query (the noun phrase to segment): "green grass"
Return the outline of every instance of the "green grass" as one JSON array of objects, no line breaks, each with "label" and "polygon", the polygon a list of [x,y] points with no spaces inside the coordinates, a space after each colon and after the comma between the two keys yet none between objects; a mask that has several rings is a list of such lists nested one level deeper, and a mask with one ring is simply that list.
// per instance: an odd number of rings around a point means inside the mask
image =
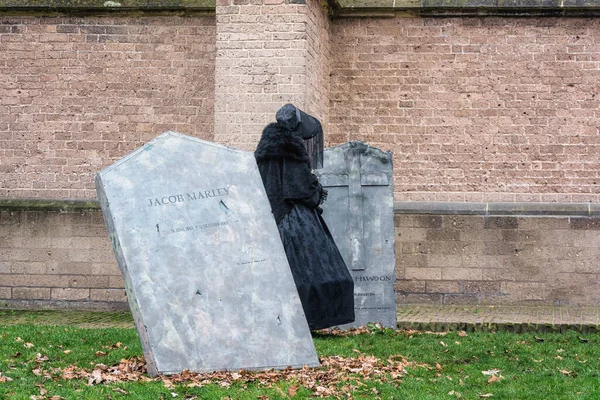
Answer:
[{"label": "green grass", "polygon": [[[412,399],[479,399],[483,395],[493,394],[492,399],[561,399],[600,399],[600,334],[585,334],[586,342],[582,342],[580,333],[569,331],[567,333],[527,334],[474,332],[463,337],[454,332],[443,336],[423,333],[388,332],[383,334],[364,334],[347,337],[319,334],[315,334],[315,345],[320,356],[332,356],[357,357],[359,352],[386,360],[390,356],[399,354],[423,366],[407,367],[408,373],[399,381],[378,382],[364,379],[353,394],[353,398]],[[286,398],[291,382],[281,381],[272,389],[256,383],[238,384],[228,387],[212,384],[202,387],[189,387],[181,383],[169,389],[161,382],[126,382],[88,386],[86,380],[63,380],[56,374],[50,377],[36,376],[32,371],[40,369],[51,371],[55,368],[64,368],[72,364],[91,369],[97,364],[114,365],[122,359],[143,355],[135,329],[85,329],[62,326],[15,325],[2,327],[0,333],[0,372],[13,380],[0,383],[0,398],[29,400],[44,393],[39,399],[59,396],[65,399],[217,399],[230,397],[234,399],[255,399],[265,395],[271,399]],[[481,372],[495,369],[500,370],[501,380],[488,384],[489,377]],[[309,390],[300,386],[294,398],[310,398],[313,393]]]}]

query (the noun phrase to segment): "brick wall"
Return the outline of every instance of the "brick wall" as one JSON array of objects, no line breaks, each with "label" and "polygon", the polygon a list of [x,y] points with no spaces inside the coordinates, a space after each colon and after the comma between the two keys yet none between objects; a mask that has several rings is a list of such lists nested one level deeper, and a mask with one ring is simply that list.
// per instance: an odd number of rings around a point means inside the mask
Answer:
[{"label": "brick wall", "polygon": [[597,266],[600,255],[600,220],[580,217],[513,217],[399,215],[395,217],[396,232],[397,276],[398,303],[459,304],[494,304],[521,303],[567,305],[587,305],[600,303],[600,271]]},{"label": "brick wall", "polygon": [[600,198],[600,134],[598,126],[600,111],[600,20],[572,18],[372,18],[368,19],[339,19],[332,22],[332,63],[330,125],[330,141],[335,144],[352,139],[364,140],[376,146],[394,151],[395,173],[395,194],[397,200],[458,201],[491,201],[598,202]]},{"label": "brick wall", "polygon": [[[357,139],[394,152],[396,200],[570,202],[600,201],[599,113],[600,32],[598,19],[546,18],[410,18],[329,20],[317,0],[301,4],[294,0],[219,0],[215,17],[144,16],[136,17],[0,17],[0,198],[95,198],[92,174],[169,128],[251,151],[278,106],[291,101],[322,118],[326,129],[326,139],[331,145]],[[399,302],[468,303],[534,302],[548,304],[600,304],[599,275],[594,263],[598,258],[598,225],[596,219],[403,215],[396,218]],[[0,216],[0,305],[14,307],[40,306],[90,308],[124,308],[123,285],[98,212],[1,211]]]},{"label": "brick wall", "polygon": [[307,4],[307,45],[306,74],[307,97],[305,103],[307,111],[319,118],[324,128],[326,138],[329,134],[328,128],[329,116],[329,104],[330,98],[329,89],[329,76],[331,68],[330,39],[330,22],[319,1],[315,0],[309,0]]},{"label": "brick wall", "polygon": [[328,98],[329,21],[318,0],[297,1],[287,0],[219,0],[216,7],[217,29],[217,52],[215,64],[215,141],[249,151],[254,151],[265,125],[274,121],[275,112],[284,104],[291,103],[316,114],[327,122]]},{"label": "brick wall", "polygon": [[215,17],[184,17],[166,16],[144,17],[0,17],[0,197],[95,198],[93,174],[166,130],[174,130],[211,140],[213,129]]},{"label": "brick wall", "polygon": [[20,212],[0,211],[0,307],[38,308],[43,307],[69,307],[91,309],[113,309],[127,307],[122,278],[114,257],[100,212]]},{"label": "brick wall", "polygon": [[217,50],[215,76],[215,141],[250,151],[254,150],[265,125],[273,121],[276,110],[284,104],[290,102],[303,107],[305,92],[304,88],[306,68],[306,5],[290,4],[283,0],[262,0],[254,1],[232,0],[219,0],[216,7],[217,21]]}]

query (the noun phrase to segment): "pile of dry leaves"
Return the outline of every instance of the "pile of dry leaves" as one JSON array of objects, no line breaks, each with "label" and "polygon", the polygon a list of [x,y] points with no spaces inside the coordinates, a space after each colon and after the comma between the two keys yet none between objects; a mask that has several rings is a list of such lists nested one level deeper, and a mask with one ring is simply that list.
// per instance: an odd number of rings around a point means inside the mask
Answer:
[{"label": "pile of dry leaves", "polygon": [[293,396],[301,386],[310,390],[315,397],[333,396],[338,398],[351,396],[351,392],[364,385],[364,381],[369,380],[381,382],[398,382],[406,372],[406,368],[433,368],[427,365],[414,363],[399,355],[384,360],[363,354],[356,350],[358,357],[349,357],[333,356],[320,358],[321,368],[308,368],[259,371],[249,371],[245,370],[207,373],[196,373],[185,371],[180,374],[150,378],[146,373],[146,366],[143,358],[122,359],[119,364],[112,366],[98,364],[92,369],[81,368],[73,365],[63,369],[43,372],[65,379],[85,379],[89,385],[130,381],[162,381],[167,388],[172,388],[176,384],[197,387],[213,384],[228,387],[235,383],[256,383],[265,387],[274,387],[283,381],[291,383],[287,395]]}]

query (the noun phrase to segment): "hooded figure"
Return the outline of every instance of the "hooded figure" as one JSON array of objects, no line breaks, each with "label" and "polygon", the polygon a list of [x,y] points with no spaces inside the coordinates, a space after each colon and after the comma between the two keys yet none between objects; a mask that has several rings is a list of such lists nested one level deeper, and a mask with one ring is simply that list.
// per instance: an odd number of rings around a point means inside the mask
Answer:
[{"label": "hooded figure", "polygon": [[315,118],[301,111],[291,104],[287,104],[278,111],[276,117],[278,123],[271,123],[264,128],[261,139],[255,152],[257,163],[273,212],[309,326],[311,330],[321,329],[352,322],[354,321],[354,289],[353,280],[334,241],[321,215],[322,211],[319,206],[326,198],[327,194],[311,171],[311,167],[322,166],[323,154],[323,132],[320,122]]}]

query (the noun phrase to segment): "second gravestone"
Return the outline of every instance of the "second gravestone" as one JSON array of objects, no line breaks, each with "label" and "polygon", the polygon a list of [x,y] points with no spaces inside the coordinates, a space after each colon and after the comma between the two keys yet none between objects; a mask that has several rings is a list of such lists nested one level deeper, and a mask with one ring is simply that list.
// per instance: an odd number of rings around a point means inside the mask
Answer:
[{"label": "second gravestone", "polygon": [[323,168],[316,170],[321,183],[329,192],[328,199],[323,206],[323,216],[346,263],[354,280],[355,322],[343,327],[357,327],[370,322],[378,322],[387,327],[396,328],[396,298],[394,288],[395,281],[394,214],[392,154],[367,145],[363,142],[354,141],[325,150]]},{"label": "second gravestone", "polygon": [[296,288],[253,154],[236,150],[172,132],[167,132],[96,175],[96,186],[107,229],[124,279],[129,302],[151,375],[176,373],[185,370],[200,372],[223,370],[299,367],[303,365],[318,366],[318,360]]}]

